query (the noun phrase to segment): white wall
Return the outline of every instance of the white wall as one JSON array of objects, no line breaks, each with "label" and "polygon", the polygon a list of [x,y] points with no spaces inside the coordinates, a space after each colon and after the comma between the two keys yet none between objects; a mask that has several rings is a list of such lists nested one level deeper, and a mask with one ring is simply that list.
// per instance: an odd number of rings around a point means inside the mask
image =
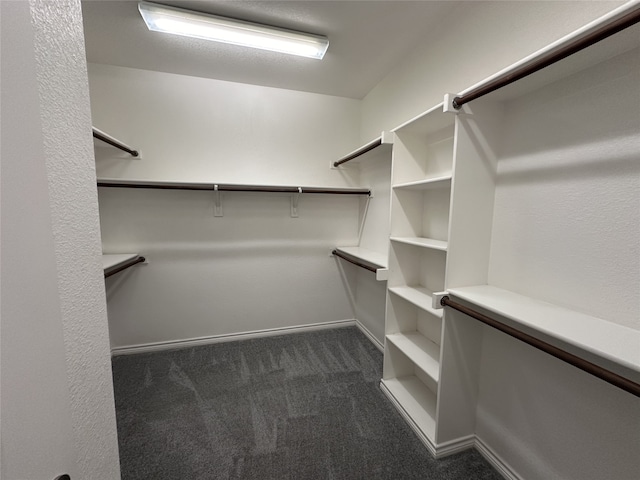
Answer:
[{"label": "white wall", "polygon": [[2,2],[2,218],[1,419],[1,477],[9,480],[23,478],[52,478],[67,472],[73,478],[120,479],[111,375],[104,286],[101,271],[97,195],[94,187],[95,175],[90,134],[90,113],[80,3],[71,0],[63,2]]},{"label": "white wall", "polygon": [[[504,140],[498,164],[489,280],[491,284],[640,330],[640,116],[640,50],[636,49],[507,104],[505,111]],[[485,332],[476,433],[514,467],[523,478],[633,479],[640,469],[640,399],[490,329]]]},{"label": "white wall", "polygon": [[440,24],[439,28],[426,34],[422,42],[412,51],[364,98],[362,108],[362,140],[371,138],[383,130],[391,129],[442,101],[444,93],[456,93],[465,89],[608,12],[625,2],[611,1],[478,1],[466,2],[453,11]]},{"label": "white wall", "polygon": [[329,170],[329,163],[358,146],[360,102],[351,99],[207,79],[95,64],[89,64],[92,112],[94,125],[142,151],[142,160],[126,161],[127,155],[108,148],[96,149],[98,177],[250,184],[348,186],[355,181],[336,170]]},{"label": "white wall", "polygon": [[[357,244],[359,198],[327,195],[301,195],[298,218],[290,218],[290,195],[223,193],[224,217],[214,217],[214,195],[205,192],[99,189],[104,251],[110,253],[134,251],[144,254],[150,263],[110,278],[107,287],[111,344],[116,347],[198,338],[351,319],[355,314],[336,260],[328,256],[333,246]],[[355,147],[358,141],[359,102],[355,100],[118,67],[90,65],[91,96],[94,125],[142,150],[143,160],[131,160],[109,148],[97,148],[99,177],[251,184],[349,186],[359,184],[358,176],[329,169],[330,163]]]},{"label": "white wall", "polygon": [[640,49],[635,49],[541,90],[508,103],[505,112],[502,150],[499,158],[489,276],[491,284],[640,330],[640,91]]}]

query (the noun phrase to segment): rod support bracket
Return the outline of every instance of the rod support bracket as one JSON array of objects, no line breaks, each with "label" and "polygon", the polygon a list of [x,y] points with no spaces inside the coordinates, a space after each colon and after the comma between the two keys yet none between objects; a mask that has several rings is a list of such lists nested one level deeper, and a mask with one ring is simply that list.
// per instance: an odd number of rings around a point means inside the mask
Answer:
[{"label": "rod support bracket", "polygon": [[302,187],[298,187],[298,192],[291,195],[291,218],[297,218],[299,217],[298,212],[298,206],[300,194],[302,193]]},{"label": "rod support bracket", "polygon": [[460,113],[461,106],[456,103],[457,94],[449,93],[444,95],[443,108],[443,112],[448,113],[453,113],[457,114]]},{"label": "rod support bracket", "polygon": [[215,184],[214,187],[214,198],[215,202],[214,209],[214,216],[217,217],[223,217],[222,199],[222,195],[219,189],[217,184]]},{"label": "rod support bracket", "polygon": [[434,292],[432,296],[432,308],[437,309],[443,309],[445,305],[444,303],[444,299],[447,298],[448,300],[448,293],[447,291],[443,291],[441,292]]}]

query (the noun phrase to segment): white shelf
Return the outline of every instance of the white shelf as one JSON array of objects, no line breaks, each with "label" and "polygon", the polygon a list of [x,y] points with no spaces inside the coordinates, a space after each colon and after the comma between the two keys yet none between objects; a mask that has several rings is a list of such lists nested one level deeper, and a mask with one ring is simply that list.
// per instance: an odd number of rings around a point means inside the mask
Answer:
[{"label": "white shelf", "polygon": [[387,340],[393,344],[433,380],[437,383],[439,380],[440,365],[439,364],[440,350],[438,346],[423,335],[417,332],[409,332],[405,333],[398,333],[387,335]]},{"label": "white shelf", "polygon": [[332,161],[332,168],[338,168],[345,163],[356,164],[366,161],[378,156],[385,155],[390,159],[393,145],[393,135],[389,132],[383,132],[381,136],[380,136],[338,159],[335,163],[344,162],[337,166]]},{"label": "white shelf", "polygon": [[410,418],[413,423],[433,442],[435,438],[435,425],[436,407],[437,403],[435,393],[428,388],[415,376],[408,376],[399,378],[383,379],[381,383]]},{"label": "white shelf", "polygon": [[443,314],[442,309],[435,310],[432,305],[432,292],[423,287],[400,286],[396,287],[390,287],[388,290],[393,293],[437,317],[442,318]]},{"label": "white shelf", "polygon": [[448,127],[454,128],[455,115],[443,112],[443,103],[439,103],[428,110],[393,129],[392,132],[424,135],[428,135]]},{"label": "white shelf", "polygon": [[391,237],[390,240],[396,242],[426,248],[443,251],[447,251],[448,246],[448,242],[429,238],[419,237]]},{"label": "white shelf", "polygon": [[440,176],[422,180],[397,184],[392,187],[395,189],[410,190],[414,190],[421,191],[439,188],[445,188],[450,187],[452,178],[452,174],[450,174]]},{"label": "white shelf", "polygon": [[382,268],[387,268],[387,255],[382,253],[366,249],[359,247],[336,247],[336,251],[337,250],[365,261],[376,265]]},{"label": "white shelf", "polygon": [[388,263],[387,254],[382,253],[360,247],[337,247],[334,249],[345,254],[353,257],[376,268],[376,279],[380,281],[388,280]]},{"label": "white shelf", "polygon": [[466,301],[530,329],[594,355],[636,372],[640,372],[640,331],[545,302],[489,285],[481,285],[448,289],[450,295]]},{"label": "white shelf", "polygon": [[125,263],[136,258],[140,255],[136,253],[128,253],[126,254],[103,254],[102,257],[103,270],[105,270],[119,266]]}]

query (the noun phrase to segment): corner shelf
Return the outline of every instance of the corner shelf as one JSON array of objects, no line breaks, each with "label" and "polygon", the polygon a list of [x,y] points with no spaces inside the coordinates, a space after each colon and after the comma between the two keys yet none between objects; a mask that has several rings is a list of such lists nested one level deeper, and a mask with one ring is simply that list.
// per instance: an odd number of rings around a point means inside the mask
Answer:
[{"label": "corner shelf", "polygon": [[[368,269],[375,270],[376,280],[382,281],[387,280],[388,274],[387,257],[385,254],[356,246],[351,247],[336,247],[335,251],[344,254],[346,257],[352,257],[361,263],[369,267]],[[345,258],[348,262],[350,258]]]},{"label": "corner shelf", "polygon": [[390,157],[393,144],[393,135],[389,132],[382,132],[381,136],[376,138],[344,156],[336,161],[332,162],[332,168],[337,168],[348,162],[359,163],[367,160],[374,155],[388,155]]}]

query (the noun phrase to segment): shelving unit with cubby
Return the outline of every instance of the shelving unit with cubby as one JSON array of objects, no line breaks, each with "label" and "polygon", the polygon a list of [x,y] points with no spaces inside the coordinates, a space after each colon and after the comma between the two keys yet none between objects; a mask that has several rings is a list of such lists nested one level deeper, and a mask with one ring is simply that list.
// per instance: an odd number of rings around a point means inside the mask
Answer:
[{"label": "shelving unit with cubby", "polygon": [[442,112],[442,104],[437,106],[394,130],[396,137],[393,153],[388,291],[386,312],[385,353],[382,388],[433,454],[437,454],[438,395],[441,372],[441,348],[443,329],[443,313],[432,306],[432,292],[445,289],[451,196],[454,167],[453,150],[456,116]]}]

